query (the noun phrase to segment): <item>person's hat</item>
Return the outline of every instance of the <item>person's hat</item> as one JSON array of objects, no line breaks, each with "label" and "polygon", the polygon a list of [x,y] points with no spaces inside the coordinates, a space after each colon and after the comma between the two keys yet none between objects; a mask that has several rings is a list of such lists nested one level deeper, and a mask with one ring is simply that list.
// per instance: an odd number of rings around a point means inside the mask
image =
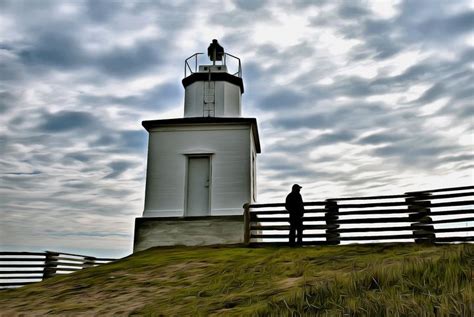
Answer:
[{"label": "person's hat", "polygon": [[292,189],[298,188],[299,189],[303,187],[297,184],[294,184],[292,187]]}]

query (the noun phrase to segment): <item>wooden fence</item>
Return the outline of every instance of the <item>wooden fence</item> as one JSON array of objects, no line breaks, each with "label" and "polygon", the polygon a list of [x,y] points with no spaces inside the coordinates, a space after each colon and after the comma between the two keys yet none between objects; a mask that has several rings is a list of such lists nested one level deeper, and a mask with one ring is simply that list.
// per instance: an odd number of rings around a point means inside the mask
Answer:
[{"label": "wooden fence", "polygon": [[[474,186],[467,186],[405,193],[401,195],[378,196],[328,199],[324,201],[305,202],[303,245],[337,245],[341,243],[402,241],[406,242],[425,243],[463,242],[474,241],[474,228],[473,205]],[[272,204],[253,204],[244,206],[245,231],[244,238],[245,242],[250,245],[269,244],[288,244],[289,222],[289,215],[282,202]]]},{"label": "wooden fence", "polygon": [[0,288],[6,288],[17,287],[41,281],[48,278],[58,275],[68,274],[85,268],[92,267],[110,262],[116,260],[111,258],[98,258],[90,256],[58,252],[46,251],[44,252],[0,252]]}]

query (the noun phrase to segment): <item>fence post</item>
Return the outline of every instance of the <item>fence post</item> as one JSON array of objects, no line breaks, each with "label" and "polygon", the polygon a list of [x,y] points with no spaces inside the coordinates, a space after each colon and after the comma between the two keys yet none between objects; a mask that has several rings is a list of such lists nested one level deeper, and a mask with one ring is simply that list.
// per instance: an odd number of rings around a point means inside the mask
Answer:
[{"label": "fence post", "polygon": [[55,259],[54,256],[58,256],[60,254],[53,252],[49,251],[45,251],[45,264],[43,272],[43,280],[52,277],[56,274],[57,268],[58,259]]},{"label": "fence post", "polygon": [[338,231],[339,226],[338,221],[339,209],[336,201],[326,200],[326,204],[325,207],[326,211],[325,215],[325,219],[327,227],[326,232],[326,239],[329,245],[336,245],[340,244],[340,234]]},{"label": "fence post", "polygon": [[432,218],[430,217],[431,211],[428,207],[430,203],[429,199],[430,193],[416,193],[411,195],[413,196],[406,199],[406,201],[408,204],[409,216],[409,220],[412,222],[410,226],[413,228],[413,234],[415,243],[434,243],[436,239],[434,228],[432,222]]},{"label": "fence post", "polygon": [[250,241],[250,205],[251,204],[247,203],[243,205],[244,211],[244,244],[249,245]]},{"label": "fence post", "polygon": [[89,267],[93,267],[95,263],[95,259],[97,258],[93,257],[85,256],[84,259],[83,266],[82,264],[82,269],[89,268]]}]

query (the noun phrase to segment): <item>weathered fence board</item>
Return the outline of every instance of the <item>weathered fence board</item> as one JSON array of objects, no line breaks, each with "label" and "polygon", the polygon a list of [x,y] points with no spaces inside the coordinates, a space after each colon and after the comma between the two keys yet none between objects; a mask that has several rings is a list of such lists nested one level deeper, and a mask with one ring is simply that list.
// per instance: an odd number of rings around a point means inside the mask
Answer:
[{"label": "weathered fence board", "polygon": [[472,214],[474,213],[474,209],[468,209],[464,210],[455,210],[441,211],[431,212],[431,214],[429,215],[436,216],[449,215],[466,214]]},{"label": "weathered fence board", "polygon": [[111,258],[98,258],[89,256],[67,253],[47,251],[43,252],[9,252],[0,252],[0,281],[0,288],[8,288],[22,286],[37,282],[57,275],[68,274],[85,268],[107,263],[116,260]]},{"label": "weathered fence board", "polygon": [[347,215],[373,215],[401,213],[407,213],[410,211],[407,209],[378,209],[376,210],[365,210],[347,211],[343,211],[338,214],[342,216]]},{"label": "weathered fence board", "polygon": [[[391,195],[337,198],[328,199],[323,201],[305,202],[305,216],[303,220],[303,245],[339,244],[344,241],[410,240],[419,243],[469,242],[474,241],[472,233],[474,217],[470,216],[474,213],[474,200],[468,200],[474,193],[474,186],[459,187],[411,192],[399,195]],[[282,202],[270,204],[247,204],[247,217],[245,242],[252,245],[267,244],[285,245],[282,239],[288,240],[289,222],[289,215]],[[323,230],[324,233],[316,232],[308,232],[308,230]],[[350,233],[359,233],[359,236],[351,236]],[[441,233],[452,236],[436,236]],[[307,240],[312,238],[319,238],[324,240]],[[325,208],[312,208],[312,206],[322,206]],[[324,214],[320,217],[317,213]]]},{"label": "weathered fence board", "polygon": [[14,256],[19,256],[23,255],[32,256],[36,255],[39,256],[44,256],[45,254],[45,252],[20,252],[6,251],[2,251],[1,253],[0,251],[0,255],[5,256],[13,255]]}]

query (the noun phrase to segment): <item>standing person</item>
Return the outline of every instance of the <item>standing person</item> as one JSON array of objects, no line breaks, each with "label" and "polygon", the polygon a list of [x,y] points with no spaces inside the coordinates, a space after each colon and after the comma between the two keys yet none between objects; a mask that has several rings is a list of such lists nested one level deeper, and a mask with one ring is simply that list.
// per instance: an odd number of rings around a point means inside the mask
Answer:
[{"label": "standing person", "polygon": [[301,186],[295,183],[292,187],[292,191],[287,195],[285,205],[286,210],[290,213],[290,223],[289,242],[290,246],[295,246],[295,232],[297,236],[297,241],[298,245],[302,245],[303,227],[304,206],[300,192]]}]

